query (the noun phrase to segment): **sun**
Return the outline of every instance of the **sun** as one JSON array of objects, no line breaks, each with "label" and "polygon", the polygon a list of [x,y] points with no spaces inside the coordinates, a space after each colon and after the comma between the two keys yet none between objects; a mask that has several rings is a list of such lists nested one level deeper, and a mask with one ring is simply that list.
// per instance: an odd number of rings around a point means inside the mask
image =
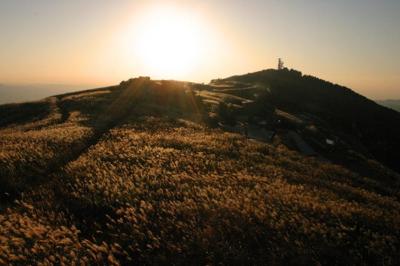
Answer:
[{"label": "sun", "polygon": [[150,75],[158,77],[178,78],[183,77],[188,73],[195,70],[196,65],[198,65],[204,56],[205,37],[204,29],[195,16],[184,10],[170,7],[160,7],[149,10],[137,20],[135,22],[133,27],[130,44],[136,59],[144,71]]}]

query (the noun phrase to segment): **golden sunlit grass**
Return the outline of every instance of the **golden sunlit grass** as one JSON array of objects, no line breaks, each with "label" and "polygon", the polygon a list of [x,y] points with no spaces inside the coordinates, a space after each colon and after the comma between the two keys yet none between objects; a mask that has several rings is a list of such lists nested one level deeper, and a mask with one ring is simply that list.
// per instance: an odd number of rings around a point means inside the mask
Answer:
[{"label": "golden sunlit grass", "polygon": [[[23,129],[10,127],[1,132],[2,155],[7,161],[0,165],[2,175],[11,185],[16,183],[15,175],[26,179],[34,169],[45,168],[58,158],[68,155],[72,146],[82,145],[86,147],[78,156],[62,165],[31,189],[27,185],[21,200],[0,213],[0,264],[13,265],[30,264],[69,265],[75,262],[81,265],[203,264],[250,265],[349,265],[369,263],[375,265],[395,265],[399,263],[400,207],[398,191],[386,187],[378,181],[351,172],[339,166],[304,157],[282,146],[275,146],[247,139],[243,136],[225,132],[182,119],[201,112],[202,108],[185,83],[171,82],[154,82],[144,78],[125,82],[108,93],[86,93],[64,96],[54,112],[68,113],[68,120],[38,128]],[[98,139],[87,142],[91,135],[99,135]]]},{"label": "golden sunlit grass", "polygon": [[236,135],[189,126],[181,122],[172,122],[151,118],[146,118],[113,130],[86,154],[68,165],[62,179],[69,180],[62,190],[63,197],[76,212],[106,211],[108,219],[103,232],[114,241],[132,253],[123,259],[149,263],[164,263],[168,261],[194,262],[202,257],[202,263],[238,263],[249,264],[267,262],[279,264],[295,263],[298,259],[309,265],[317,261],[324,263],[355,263],[368,259],[377,263],[392,259],[398,243],[400,205],[394,198],[383,196],[354,185],[352,180],[364,179],[339,167],[305,159],[283,148],[277,149],[267,145],[250,141]]},{"label": "golden sunlit grass", "polygon": [[73,151],[83,147],[86,140],[92,133],[91,129],[79,124],[79,113],[71,114],[70,118],[63,123],[52,125],[61,119],[61,115],[55,109],[49,116],[41,120],[34,122],[7,128],[0,131],[0,183],[2,187],[0,190],[3,192],[9,190],[18,190],[23,187],[28,187],[32,182],[36,182],[38,178],[43,178],[42,176],[49,168],[52,164],[56,164],[69,156]]},{"label": "golden sunlit grass", "polygon": [[9,209],[4,213],[0,215],[0,265],[71,265],[71,262],[75,262],[75,265],[91,265],[101,263],[108,263],[108,265],[119,265],[114,257],[113,253],[118,252],[118,246],[110,245],[103,243],[98,245],[87,239],[83,239],[79,237],[79,230],[73,225],[69,225],[63,213],[56,213],[51,211],[43,212],[38,211],[31,205],[22,202],[18,202],[18,208],[14,210]]}]

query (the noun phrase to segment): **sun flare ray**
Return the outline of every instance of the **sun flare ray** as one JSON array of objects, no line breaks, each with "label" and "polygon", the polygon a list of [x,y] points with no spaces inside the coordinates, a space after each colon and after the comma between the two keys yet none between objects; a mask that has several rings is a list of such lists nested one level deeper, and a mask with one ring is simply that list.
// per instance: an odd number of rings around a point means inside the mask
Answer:
[{"label": "sun flare ray", "polygon": [[159,77],[180,77],[195,69],[205,55],[204,50],[206,35],[201,24],[196,18],[196,16],[192,16],[186,12],[177,8],[167,7],[158,7],[146,13],[135,21],[134,25],[131,29],[130,38],[128,45],[141,65],[146,72]]}]

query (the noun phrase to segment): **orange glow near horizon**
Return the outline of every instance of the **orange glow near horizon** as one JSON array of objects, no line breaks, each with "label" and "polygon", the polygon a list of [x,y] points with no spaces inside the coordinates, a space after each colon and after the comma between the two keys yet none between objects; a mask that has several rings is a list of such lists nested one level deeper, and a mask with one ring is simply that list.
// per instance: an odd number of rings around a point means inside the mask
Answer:
[{"label": "orange glow near horizon", "polygon": [[[153,4],[149,3],[133,10],[131,17],[124,20],[114,36],[116,36],[113,47],[120,54],[119,63],[121,78],[124,79],[140,75],[149,76],[155,79],[174,79],[207,82],[216,76],[219,70],[223,69],[224,62],[228,62],[227,58],[232,49],[233,45],[228,42],[230,37],[227,30],[221,30],[222,26],[217,24],[213,19],[211,14],[203,10],[175,4]],[[230,71],[226,66],[226,74]]]},{"label": "orange glow near horizon", "polygon": [[[0,84],[70,84],[94,86],[112,85],[136,76],[149,76],[154,79],[172,79],[199,82],[208,82],[212,79],[238,75],[276,67],[278,57],[283,57],[286,67],[349,87],[366,96],[380,99],[400,96],[399,86],[400,82],[399,67],[400,55],[397,51],[400,41],[397,26],[400,19],[396,11],[397,3],[369,3],[361,10],[358,5],[325,1],[318,4],[302,3],[295,1],[265,1],[165,0],[75,1],[10,1],[0,2]],[[367,12],[380,9],[384,16],[378,17]]]}]

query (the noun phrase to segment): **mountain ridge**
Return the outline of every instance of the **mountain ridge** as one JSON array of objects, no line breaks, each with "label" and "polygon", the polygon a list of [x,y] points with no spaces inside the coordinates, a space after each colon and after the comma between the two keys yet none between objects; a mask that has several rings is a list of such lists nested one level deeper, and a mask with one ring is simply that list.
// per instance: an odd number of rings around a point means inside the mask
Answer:
[{"label": "mountain ridge", "polygon": [[400,99],[387,99],[385,100],[376,100],[377,103],[384,106],[388,108],[390,108],[398,112],[400,112]]},{"label": "mountain ridge", "polygon": [[[272,70],[266,70],[238,76],[233,76],[219,81],[221,82],[228,81],[250,82],[253,83],[261,82],[270,87],[273,91],[269,94],[265,100],[274,102],[273,104],[291,111],[308,113],[319,116],[347,134],[362,134],[362,141],[369,151],[381,161],[398,170],[397,152],[399,148],[400,140],[398,136],[400,136],[400,114],[391,109],[379,105],[366,97],[355,92],[348,88],[307,75],[302,75],[300,71],[286,69],[282,71]],[[376,140],[381,143],[377,145],[374,144]]]},{"label": "mountain ridge", "polygon": [[[368,143],[365,148],[365,143],[358,143],[359,148],[363,150],[363,154],[369,157],[373,156],[377,159],[395,170],[399,171],[396,155],[400,141],[396,129],[400,127],[400,114],[389,108],[382,106],[362,95],[357,93],[350,89],[315,77],[310,75],[303,75],[300,71],[286,69],[280,70],[268,69],[241,75],[236,75],[222,79],[212,80],[208,85],[204,85],[207,91],[211,88],[206,86],[227,82],[236,82],[236,85],[241,82],[249,82],[251,86],[259,86],[262,82],[264,87],[268,87],[269,93],[264,92],[260,104],[272,105],[294,113],[304,113],[307,115],[317,115],[319,119],[331,119],[331,121],[325,121],[331,126],[333,125],[341,131],[345,129],[346,138],[351,134],[361,134],[357,124],[361,117],[364,121],[379,114],[380,117],[375,118],[377,125],[367,128],[376,130],[377,127],[382,126],[382,122],[388,116],[392,117],[390,122],[395,123],[394,127],[394,131],[391,135],[394,140],[388,143],[381,143],[377,146],[373,147],[373,143],[380,134],[373,133],[372,140],[370,135],[367,140]],[[355,101],[359,102],[362,106],[358,109],[366,108],[373,109],[371,114],[366,115],[362,117],[359,110],[352,108]],[[90,89],[79,92],[68,92],[55,96],[58,97],[72,95],[75,93],[92,92],[109,88],[113,88],[116,86],[109,86],[109,87]],[[202,84],[189,82],[185,82],[170,80],[156,81],[158,82],[180,82],[183,84],[191,84],[195,89],[202,88]],[[224,94],[234,98],[250,87],[242,89],[240,83],[234,94],[228,92]],[[298,80],[310,84],[296,89],[299,84]],[[284,83],[292,81],[296,81],[290,85],[293,88],[288,89]],[[323,96],[319,95],[315,96],[317,91],[328,94]],[[349,141],[359,142],[358,138],[354,138]],[[345,104],[346,107],[337,108],[337,106]],[[337,97],[339,99],[329,100],[330,97]],[[249,97],[248,101],[254,100],[254,97]],[[271,87],[277,86],[271,93]],[[311,100],[304,100],[305,97],[310,97]],[[340,109],[348,108],[343,113]],[[382,131],[389,131],[386,126]],[[331,111],[335,109],[336,115]],[[346,125],[342,126],[344,120]],[[218,93],[222,92],[219,88]],[[125,83],[121,82],[120,86]],[[210,89],[214,91],[214,87]],[[396,127],[396,122],[399,127]],[[361,131],[368,131],[364,129]]]},{"label": "mountain ridge", "polygon": [[[400,242],[400,176],[368,156],[368,151],[347,139],[323,118],[300,113],[298,107],[290,108],[273,98],[274,87],[237,80],[214,81],[209,84],[159,80],[140,77],[124,81],[115,86],[58,95],[36,102],[0,106],[0,264],[55,263],[80,262],[85,265],[99,264],[118,265],[176,264],[315,265],[397,265]],[[314,153],[305,153],[304,145],[314,148]]]}]

